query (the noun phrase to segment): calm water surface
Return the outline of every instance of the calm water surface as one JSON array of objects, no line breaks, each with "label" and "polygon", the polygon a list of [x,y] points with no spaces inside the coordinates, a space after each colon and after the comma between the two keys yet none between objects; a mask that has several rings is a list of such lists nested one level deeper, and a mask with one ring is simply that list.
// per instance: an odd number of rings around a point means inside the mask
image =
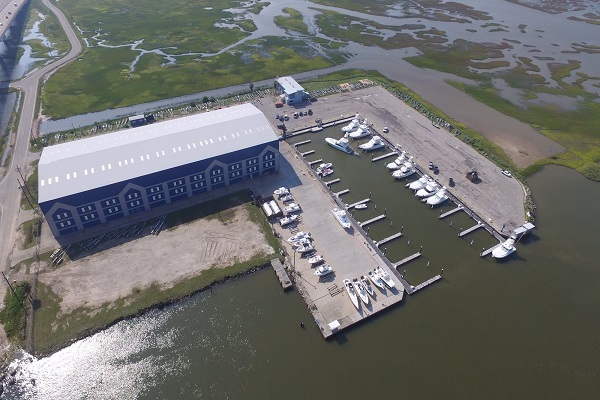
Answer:
[{"label": "calm water surface", "polygon": [[[379,189],[373,190],[374,205],[396,204],[387,211],[404,222],[406,238],[391,244],[387,254],[395,261],[414,250],[408,247],[424,245],[423,261],[406,265],[408,280],[422,280],[445,269],[444,280],[369,321],[339,334],[334,340],[324,342],[297,293],[283,294],[272,270],[266,270],[219,287],[180,304],[117,325],[41,360],[21,360],[17,383],[2,398],[47,399],[67,399],[298,398],[372,398],[404,395],[432,399],[444,398],[529,399],[596,398],[600,385],[600,351],[597,345],[600,328],[598,316],[600,275],[597,225],[600,215],[598,207],[582,207],[581,194],[590,199],[600,199],[600,186],[567,169],[549,166],[529,180],[538,208],[538,230],[519,245],[517,255],[502,263],[479,259],[477,244],[491,241],[485,233],[458,239],[456,225],[472,223],[467,219],[454,218],[453,226],[437,219],[437,211],[420,204],[399,182],[390,181],[382,162],[370,164],[368,157],[350,157],[321,146],[323,136],[314,135],[313,145],[318,154],[334,161],[341,187],[350,187],[355,199],[362,198],[369,185],[377,184]],[[384,222],[370,232],[377,238],[384,235],[387,228]],[[362,174],[369,175],[370,184],[360,183]]]}]

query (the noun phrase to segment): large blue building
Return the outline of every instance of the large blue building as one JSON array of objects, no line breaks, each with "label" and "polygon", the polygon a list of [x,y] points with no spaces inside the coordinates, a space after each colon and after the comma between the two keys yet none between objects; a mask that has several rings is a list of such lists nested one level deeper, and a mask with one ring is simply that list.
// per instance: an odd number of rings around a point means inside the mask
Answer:
[{"label": "large blue building", "polygon": [[48,147],[43,150],[38,167],[38,201],[53,234],[57,237],[197,195],[264,174],[277,171],[279,162],[279,143],[276,135],[263,113],[250,103],[222,109]]}]

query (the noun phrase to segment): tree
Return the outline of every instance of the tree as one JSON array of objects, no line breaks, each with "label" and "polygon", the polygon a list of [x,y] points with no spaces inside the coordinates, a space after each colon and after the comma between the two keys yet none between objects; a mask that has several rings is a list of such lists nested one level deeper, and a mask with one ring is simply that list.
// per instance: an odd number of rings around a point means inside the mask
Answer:
[{"label": "tree", "polygon": [[254,87],[253,83],[250,83],[249,86],[250,92],[253,92]]}]

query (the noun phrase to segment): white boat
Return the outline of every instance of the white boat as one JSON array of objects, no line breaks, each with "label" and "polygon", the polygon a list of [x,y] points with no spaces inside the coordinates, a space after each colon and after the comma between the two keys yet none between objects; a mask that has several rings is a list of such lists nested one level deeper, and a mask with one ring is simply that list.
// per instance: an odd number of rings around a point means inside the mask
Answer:
[{"label": "white boat", "polygon": [[509,238],[499,246],[493,249],[492,253],[492,257],[500,259],[500,258],[504,258],[516,251],[516,249],[514,245],[515,244],[515,240],[513,238]]},{"label": "white boat", "polygon": [[401,167],[401,168],[393,172],[392,175],[395,179],[402,179],[411,175],[415,173],[416,171],[414,164],[410,161],[406,161]]},{"label": "white boat", "polygon": [[360,125],[360,115],[356,114],[354,119],[347,125],[346,126],[341,128],[341,131],[345,133],[352,132],[356,130],[357,130]]},{"label": "white boat", "polygon": [[332,169],[324,169],[317,172],[323,177],[329,176],[329,175],[333,174],[334,170]]},{"label": "white boat", "polygon": [[312,240],[311,238],[301,238],[291,243],[292,246],[295,247],[300,247],[306,245],[304,244],[309,244],[313,241]]},{"label": "white boat", "polygon": [[369,303],[369,298],[367,294],[366,290],[360,281],[356,278],[354,278],[352,282],[353,285],[358,295],[362,301],[366,305],[370,304]]},{"label": "white boat", "polygon": [[302,239],[312,239],[311,236],[312,235],[308,232],[299,231],[301,232],[299,232],[287,239],[288,244],[289,243],[292,243],[298,241]]},{"label": "white boat", "polygon": [[309,264],[312,265],[316,265],[324,261],[324,260],[323,256],[319,255],[314,255],[316,256],[309,257],[308,260]]},{"label": "white boat", "polygon": [[275,200],[271,200],[269,203],[271,210],[272,208],[273,214],[278,214],[282,211],[281,210]]},{"label": "white boat", "polygon": [[317,171],[320,170],[327,169],[331,169],[333,166],[333,164],[331,163],[322,163],[317,167]]},{"label": "white boat", "polygon": [[376,296],[375,295],[374,291],[369,281],[365,275],[362,275],[360,281],[362,285],[366,290],[368,294],[372,297]]},{"label": "white boat", "polygon": [[402,151],[400,155],[391,163],[387,164],[386,167],[391,170],[395,170],[400,168],[408,158],[407,152],[403,151]]},{"label": "white boat", "polygon": [[406,187],[412,190],[418,190],[424,188],[431,180],[429,176],[424,174],[421,178],[406,185]]},{"label": "white boat", "polygon": [[304,244],[294,245],[294,251],[298,253],[306,253],[314,250],[314,245],[313,247],[312,243],[302,243]]},{"label": "white boat", "polygon": [[446,193],[445,187],[441,188],[436,194],[427,198],[427,204],[433,206],[438,205],[448,200],[448,197]]},{"label": "white boat", "polygon": [[365,209],[369,206],[365,203],[360,203],[362,204],[357,204],[357,205],[353,207],[356,209]]},{"label": "white boat", "polygon": [[335,217],[342,226],[346,229],[350,228],[351,224],[349,220],[345,211],[337,208],[334,208],[332,211]]},{"label": "white boat", "polygon": [[262,207],[267,217],[271,217],[273,214],[273,212],[271,208],[270,207],[268,202],[264,202],[266,203],[263,203]]},{"label": "white boat", "polygon": [[371,132],[369,128],[367,120],[365,120],[363,124],[362,124],[354,131],[347,133],[347,136],[353,139],[357,139],[368,136],[372,133]]},{"label": "white boat", "polygon": [[287,215],[289,216],[280,219],[279,222],[282,227],[290,224],[298,220],[300,216],[296,215]]},{"label": "white boat", "polygon": [[438,184],[435,181],[431,181],[423,188],[417,191],[415,194],[418,197],[424,198],[432,196],[437,193],[437,192],[440,188]]},{"label": "white boat", "polygon": [[361,149],[367,151],[375,150],[381,148],[385,146],[385,144],[381,138],[380,136],[375,136],[368,141],[368,142],[358,146]]},{"label": "white boat", "polygon": [[350,147],[348,139],[347,139],[343,137],[338,140],[331,138],[325,138],[326,142],[332,147],[348,154],[355,154],[354,150]]},{"label": "white boat", "polygon": [[279,200],[285,203],[286,202],[293,201],[294,199],[292,195],[291,194],[287,194],[282,197],[279,198]]},{"label": "white boat", "polygon": [[287,195],[290,193],[288,189],[284,187],[280,187],[274,191],[274,195],[281,196]]},{"label": "white boat", "polygon": [[360,309],[360,306],[356,292],[350,280],[348,279],[344,279],[343,282],[350,299],[355,307],[355,308]]},{"label": "white boat", "polygon": [[301,211],[301,208],[298,204],[294,203],[289,203],[288,205],[284,207],[283,211],[286,212],[296,212]]},{"label": "white boat", "polygon": [[387,287],[391,288],[395,287],[395,283],[384,269],[380,267],[377,267],[377,272],[381,279],[385,284]]},{"label": "white boat", "polygon": [[377,271],[377,269],[373,270],[375,271],[370,271],[368,272],[368,276],[372,283],[376,286],[383,290],[385,290],[385,286],[379,275]]},{"label": "white boat", "polygon": [[327,263],[316,268],[314,274],[321,277],[325,276],[333,272],[333,268],[329,265]]}]

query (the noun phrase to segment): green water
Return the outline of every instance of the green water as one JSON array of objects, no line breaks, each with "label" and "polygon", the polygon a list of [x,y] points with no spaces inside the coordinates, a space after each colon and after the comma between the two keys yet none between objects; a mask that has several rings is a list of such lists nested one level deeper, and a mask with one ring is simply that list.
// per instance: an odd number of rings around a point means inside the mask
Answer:
[{"label": "green water", "polygon": [[404,237],[387,245],[389,257],[393,262],[424,247],[424,257],[406,265],[406,277],[413,285],[444,270],[444,280],[409,298],[402,304],[337,335],[332,341],[323,340],[297,292],[283,294],[274,273],[268,269],[199,295],[181,304],[117,325],[44,359],[21,363],[16,383],[3,398],[74,399],[138,398],[147,399],[229,398],[234,399],[378,398],[455,399],[596,399],[600,388],[600,351],[597,342],[600,335],[600,282],[598,233],[600,186],[565,168],[547,167],[529,180],[538,209],[538,227],[532,236],[518,244],[518,252],[503,263],[478,257],[479,250],[495,242],[482,230],[458,239],[459,228],[473,224],[463,213],[438,221],[438,212],[418,202],[402,183],[393,181],[383,165],[393,159],[370,163],[368,157],[352,158],[328,148],[314,135],[314,141],[301,150],[316,149],[315,157],[334,162],[337,176],[343,181],[333,186],[334,191],[350,188],[344,200],[349,203],[367,197],[371,190],[374,206],[360,214],[360,221],[374,216],[383,206],[390,218],[372,225],[369,233],[378,240],[404,226]]}]

